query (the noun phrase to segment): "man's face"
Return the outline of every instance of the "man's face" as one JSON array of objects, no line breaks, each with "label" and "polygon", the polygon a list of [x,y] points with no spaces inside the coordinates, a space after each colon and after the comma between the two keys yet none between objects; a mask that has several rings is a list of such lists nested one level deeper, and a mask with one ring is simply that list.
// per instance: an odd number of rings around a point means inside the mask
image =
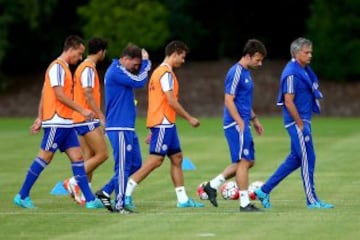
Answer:
[{"label": "man's face", "polygon": [[126,56],[125,55],[124,59],[123,63],[122,63],[126,70],[134,74],[137,74],[141,66],[142,60],[139,58],[133,58]]},{"label": "man's face", "polygon": [[265,57],[261,54],[257,52],[251,57],[249,56],[248,68],[251,69],[258,69],[261,65],[262,67],[262,62],[264,58]]},{"label": "man's face", "polygon": [[78,63],[78,62],[82,60],[83,55],[85,51],[85,46],[82,44],[80,44],[78,48],[71,48],[69,49],[70,53],[70,57],[69,64],[74,65]]},{"label": "man's face", "polygon": [[298,62],[303,66],[310,64],[312,57],[312,55],[313,51],[311,46],[305,45],[304,45],[301,50],[297,53],[296,53],[295,57]]},{"label": "man's face", "polygon": [[175,52],[174,55],[175,53],[174,58],[175,56],[174,61],[174,65],[173,67],[177,68],[181,66],[184,62],[185,64],[186,53],[187,52],[183,51],[180,53]]}]

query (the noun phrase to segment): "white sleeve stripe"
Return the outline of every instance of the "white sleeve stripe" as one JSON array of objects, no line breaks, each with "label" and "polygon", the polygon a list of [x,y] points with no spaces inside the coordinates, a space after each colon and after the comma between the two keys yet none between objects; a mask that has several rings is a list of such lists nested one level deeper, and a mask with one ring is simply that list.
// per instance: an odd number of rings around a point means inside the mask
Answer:
[{"label": "white sleeve stripe", "polygon": [[236,69],[233,80],[230,91],[230,94],[235,94],[236,87],[238,86],[239,82],[242,69],[241,66],[237,66]]},{"label": "white sleeve stripe", "polygon": [[147,79],[148,74],[148,70],[149,71],[151,67],[151,63],[150,60],[147,66],[143,71],[141,74],[137,75],[133,74],[128,71],[122,66],[120,66],[121,70],[130,78],[135,81],[143,81],[146,77]]},{"label": "white sleeve stripe", "polygon": [[294,86],[293,77],[294,77],[293,75],[289,75],[286,80],[287,82],[287,93],[294,93]]},{"label": "white sleeve stripe", "polygon": [[172,77],[170,73],[167,74],[169,87],[171,89],[173,89],[173,84],[174,86],[173,81]]},{"label": "white sleeve stripe", "polygon": [[61,66],[59,63],[57,66],[57,71],[58,77],[57,75],[58,86],[59,86],[63,85],[61,83]]},{"label": "white sleeve stripe", "polygon": [[87,77],[88,81],[88,86],[93,86],[93,73],[92,69],[89,68],[88,73],[88,79]]}]

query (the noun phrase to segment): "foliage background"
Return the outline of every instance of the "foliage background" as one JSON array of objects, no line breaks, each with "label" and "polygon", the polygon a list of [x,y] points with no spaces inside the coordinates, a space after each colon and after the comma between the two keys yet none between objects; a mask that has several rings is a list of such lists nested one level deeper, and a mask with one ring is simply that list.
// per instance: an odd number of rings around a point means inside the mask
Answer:
[{"label": "foliage background", "polygon": [[[0,116],[35,116],[44,73],[50,61],[60,54],[64,39],[70,34],[78,34],[87,39],[95,35],[106,38],[110,43],[107,59],[98,66],[101,76],[112,59],[118,57],[126,43],[131,41],[148,50],[154,67],[163,59],[165,43],[173,39],[183,39],[190,47],[191,51],[187,58],[187,63],[178,71],[181,81],[182,101],[188,110],[197,115],[214,116],[221,115],[223,102],[222,89],[224,75],[227,68],[239,58],[243,45],[248,38],[260,38],[268,47],[268,55],[261,70],[255,72],[256,90],[255,106],[258,113],[271,115],[280,113],[274,106],[280,72],[283,65],[289,58],[289,46],[291,41],[300,36],[312,38],[314,45],[314,56],[312,64],[320,78],[325,97],[323,104],[323,114],[337,116],[360,116],[360,110],[360,38],[359,22],[360,14],[359,0],[313,0],[265,1],[261,2],[222,0],[224,1],[190,0],[135,0],[121,1],[79,0],[75,1],[61,0],[0,0]],[[140,116],[146,110],[146,88],[138,92]]]},{"label": "foliage background", "polygon": [[318,74],[329,80],[345,81],[359,80],[360,50],[360,3],[356,0],[291,0],[282,2],[266,1],[259,2],[223,0],[224,1],[190,0],[129,0],[125,1],[109,0],[79,0],[75,1],[57,0],[42,1],[38,0],[0,0],[0,7],[0,37],[0,68],[5,75],[18,72],[20,68],[23,73],[43,70],[51,59],[59,54],[64,38],[70,34],[79,34],[86,39],[95,35],[107,38],[110,43],[109,57],[119,56],[122,48],[130,41],[150,50],[155,60],[162,59],[164,44],[173,39],[182,39],[192,48],[190,60],[214,60],[239,57],[243,45],[248,38],[259,38],[267,45],[270,59],[289,58],[289,43],[299,36],[306,36],[314,40],[315,52],[314,65],[317,66]]}]

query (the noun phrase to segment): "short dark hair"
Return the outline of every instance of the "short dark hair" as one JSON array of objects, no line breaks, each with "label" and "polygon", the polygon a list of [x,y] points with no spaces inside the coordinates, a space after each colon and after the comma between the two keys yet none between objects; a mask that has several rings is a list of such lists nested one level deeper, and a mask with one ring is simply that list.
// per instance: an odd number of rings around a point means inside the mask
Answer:
[{"label": "short dark hair", "polygon": [[63,50],[66,51],[71,48],[76,49],[81,45],[84,45],[85,47],[85,43],[84,40],[80,37],[76,35],[69,35],[65,40]]},{"label": "short dark hair", "polygon": [[132,43],[128,43],[128,44],[124,49],[121,55],[121,57],[123,57],[127,56],[131,58],[138,58],[142,59],[142,53],[141,48],[136,45]]},{"label": "short dark hair", "polygon": [[108,44],[106,40],[96,37],[92,37],[88,42],[88,54],[95,54],[102,50],[108,49],[107,48]]},{"label": "short dark hair", "polygon": [[255,53],[259,53],[263,55],[263,57],[266,57],[267,53],[267,51],[265,46],[260,40],[254,39],[249,39],[246,43],[243,49],[242,56],[244,56],[248,54],[251,56],[253,56]]},{"label": "short dark hair", "polygon": [[174,40],[167,44],[166,48],[165,49],[165,55],[168,56],[169,56],[175,52],[180,53],[184,52],[188,53],[189,51],[189,47],[183,42],[178,40]]}]

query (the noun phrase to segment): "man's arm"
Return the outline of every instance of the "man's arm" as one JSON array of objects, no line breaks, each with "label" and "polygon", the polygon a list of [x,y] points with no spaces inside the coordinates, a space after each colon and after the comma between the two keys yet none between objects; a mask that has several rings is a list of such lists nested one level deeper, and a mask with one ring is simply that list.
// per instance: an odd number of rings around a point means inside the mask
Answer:
[{"label": "man's arm", "polygon": [[105,117],[103,113],[99,107],[97,105],[93,95],[93,88],[89,87],[87,87],[83,89],[84,91],[85,97],[88,104],[93,112],[98,116],[100,120],[102,125],[104,126],[105,122]]},{"label": "man's arm", "polygon": [[241,131],[243,132],[244,130],[244,122],[237,110],[236,106],[234,102],[234,96],[229,94],[225,94],[225,105],[229,112],[231,116],[236,122],[239,126]]},{"label": "man's arm", "polygon": [[295,94],[286,94],[288,93],[284,94],[284,102],[285,106],[287,109],[289,113],[294,120],[296,124],[300,129],[301,130],[303,130],[304,126],[304,124],[302,120],[294,103]]},{"label": "man's arm", "polygon": [[168,91],[166,91],[165,94],[167,98],[167,100],[169,104],[176,112],[179,115],[188,121],[193,127],[197,127],[200,125],[200,121],[196,118],[190,115],[181,105],[177,100],[172,90]]},{"label": "man's arm", "polygon": [[264,131],[264,129],[257,116],[253,110],[251,110],[251,120],[256,131],[258,135],[262,135]]},{"label": "man's arm", "polygon": [[43,100],[43,92],[41,92],[41,96],[38,107],[38,114],[36,119],[35,119],[33,124],[31,125],[30,130],[31,134],[35,134],[39,133],[40,129],[41,129],[42,121],[42,116]]},{"label": "man's arm", "polygon": [[59,86],[58,86],[53,87],[57,99],[61,102],[75,111],[76,111],[82,114],[86,119],[90,119],[94,118],[94,113],[91,111],[87,109],[84,109],[79,105],[74,102],[66,96],[63,90],[63,87]]}]

